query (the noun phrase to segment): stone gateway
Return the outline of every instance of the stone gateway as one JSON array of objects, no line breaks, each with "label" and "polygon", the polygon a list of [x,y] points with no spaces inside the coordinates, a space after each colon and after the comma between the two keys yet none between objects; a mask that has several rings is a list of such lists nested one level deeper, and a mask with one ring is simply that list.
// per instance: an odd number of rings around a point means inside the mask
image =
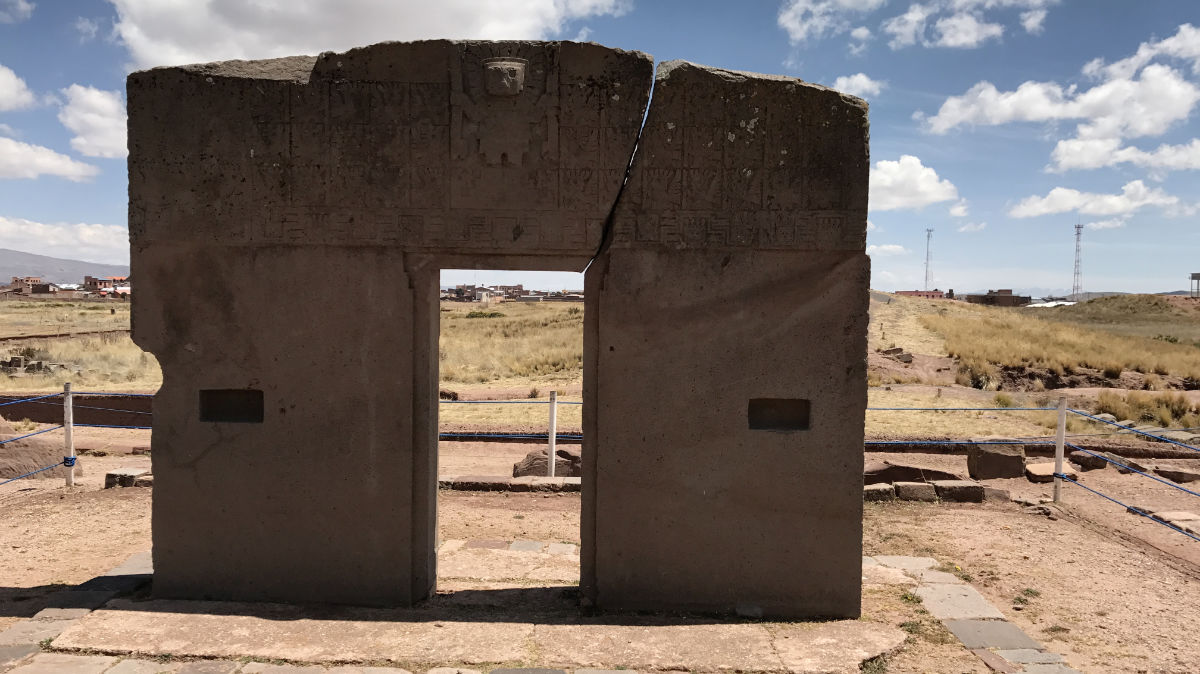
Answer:
[{"label": "stone gateway", "polygon": [[435,585],[439,270],[446,268],[586,271],[584,440],[581,585],[584,601],[605,609],[693,610],[782,617],[857,616],[860,609],[862,446],[866,392],[868,123],[863,101],[791,78],[736,72],[675,61],[654,66],[648,55],[571,42],[428,42],[379,44],[339,54],[161,68],[128,77],[131,270],[140,283],[133,319],[134,340],[159,358],[165,380],[154,401],[154,593],[163,597],[401,605],[427,598]]}]

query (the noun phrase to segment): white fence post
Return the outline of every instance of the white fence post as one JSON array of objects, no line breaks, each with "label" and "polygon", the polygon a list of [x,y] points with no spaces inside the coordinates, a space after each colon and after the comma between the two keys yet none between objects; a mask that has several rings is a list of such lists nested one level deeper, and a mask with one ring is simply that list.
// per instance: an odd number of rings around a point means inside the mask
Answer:
[{"label": "white fence post", "polygon": [[[72,460],[75,457],[75,449],[73,441],[73,406],[71,386],[70,382],[65,382],[64,387],[63,400],[64,420],[63,424],[64,428],[65,456]],[[66,486],[70,487],[75,485],[75,469],[72,461],[71,465],[67,466],[66,477]]]},{"label": "white fence post", "polygon": [[550,391],[549,407],[548,462],[547,474],[550,478],[555,476],[556,452],[557,418],[557,391]]},{"label": "white fence post", "polygon": [[1055,447],[1055,471],[1056,475],[1054,480],[1053,499],[1054,503],[1059,503],[1061,498],[1061,493],[1062,479],[1057,476],[1063,473],[1067,408],[1065,396],[1059,398],[1058,409],[1058,414]]}]

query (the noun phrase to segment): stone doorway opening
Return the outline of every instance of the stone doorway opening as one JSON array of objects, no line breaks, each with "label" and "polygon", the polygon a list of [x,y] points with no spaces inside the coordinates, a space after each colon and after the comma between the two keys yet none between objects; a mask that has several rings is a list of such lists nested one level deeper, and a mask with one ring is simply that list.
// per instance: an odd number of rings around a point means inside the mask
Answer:
[{"label": "stone doorway opening", "polygon": [[[564,608],[578,604],[583,438],[584,291],[582,274],[528,272],[521,274],[467,270],[442,270],[438,306],[438,431],[437,564],[436,593],[455,602],[499,604],[512,609],[554,605]],[[549,463],[551,427],[555,436],[553,476]]]}]

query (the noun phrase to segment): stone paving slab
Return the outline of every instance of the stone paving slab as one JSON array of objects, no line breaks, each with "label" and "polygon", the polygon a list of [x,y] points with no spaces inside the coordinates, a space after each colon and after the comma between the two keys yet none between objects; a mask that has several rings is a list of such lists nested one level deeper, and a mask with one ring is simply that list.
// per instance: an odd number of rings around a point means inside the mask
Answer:
[{"label": "stone paving slab", "polygon": [[929,613],[940,620],[995,619],[1003,620],[1004,615],[972,587],[964,584],[932,584],[919,586],[914,594],[920,597]]},{"label": "stone paving slab", "polygon": [[233,674],[237,669],[239,663],[227,660],[204,660],[183,663],[177,671],[177,674]]},{"label": "stone paving slab", "polygon": [[885,567],[877,564],[873,566],[864,566],[862,572],[862,582],[866,585],[884,585],[915,586],[917,581],[900,569]]},{"label": "stone paving slab", "polygon": [[774,645],[786,670],[795,674],[813,674],[829,672],[859,672],[863,661],[896,651],[904,644],[908,634],[892,626],[860,620],[780,625],[774,631]]},{"label": "stone paving slab", "polygon": [[906,571],[909,575],[924,583],[951,584],[965,584],[960,578],[950,573],[932,569],[917,569]]},{"label": "stone paving slab", "polygon": [[1022,668],[1018,665],[1012,663],[1001,657],[994,652],[986,649],[971,649],[971,652],[979,658],[990,670],[999,674],[1019,674]]},{"label": "stone paving slab", "polygon": [[1011,623],[1001,620],[948,620],[943,623],[967,648],[1016,649],[1040,649],[1041,645]]},{"label": "stone paving slab", "polygon": [[163,662],[133,658],[127,658],[105,672],[105,674],[161,674],[175,672],[181,668],[184,663],[180,662]]},{"label": "stone paving slab", "polygon": [[479,622],[454,621],[449,610],[339,608],[335,619],[315,619],[306,614],[306,608],[289,605],[157,600],[140,602],[118,599],[79,621],[55,640],[55,648],[101,650],[106,652],[215,658],[283,659],[315,663],[339,662],[427,661],[433,653],[441,660],[469,664],[519,661],[527,656],[524,645],[533,634],[532,623],[504,622],[505,616],[474,615]]},{"label": "stone paving slab", "polygon": [[28,644],[37,644],[45,639],[57,637],[65,630],[77,622],[73,620],[44,620],[32,621],[28,620],[14,624],[0,634],[0,646]]},{"label": "stone paving slab", "polygon": [[874,558],[879,564],[893,568],[901,569],[907,571],[926,569],[930,569],[938,564],[937,560],[929,557],[916,557],[889,555],[875,555]]},{"label": "stone paving slab", "polygon": [[547,547],[547,553],[557,555],[578,555],[578,548],[575,544],[561,543],[550,543]]},{"label": "stone paving slab", "polygon": [[6,667],[14,664],[30,656],[40,652],[40,647],[35,643],[30,644],[21,644],[0,646],[0,667]]},{"label": "stone paving slab", "polygon": [[240,671],[241,674],[323,674],[326,672],[325,668],[318,666],[279,665],[257,662],[252,662],[243,665]]},{"label": "stone paving slab", "polygon": [[739,669],[746,671],[779,670],[783,664],[774,651],[769,633],[763,625],[751,623],[711,624],[645,624],[641,625],[609,624],[596,620],[561,625],[541,624],[534,629],[534,644],[543,661],[573,668],[619,666],[644,670],[697,670]]},{"label": "stone paving slab", "polygon": [[44,608],[36,613],[31,619],[36,621],[47,620],[72,620],[81,618],[91,612],[91,609],[85,608]]},{"label": "stone paving slab", "polygon": [[84,655],[70,655],[51,653],[43,653],[33,657],[30,661],[11,670],[8,674],[100,674],[117,662],[117,658],[108,656]]},{"label": "stone paving slab", "polygon": [[439,667],[428,670],[425,674],[482,674],[480,670],[457,668]]},{"label": "stone paving slab", "polygon": [[1049,652],[1032,649],[1011,649],[1007,650],[998,650],[994,652],[1001,657],[1010,662],[1018,664],[1037,664],[1060,663],[1064,661],[1063,657],[1056,653]]},{"label": "stone paving slab", "polygon": [[1077,670],[1062,664],[1032,664],[1027,666],[1022,670],[1023,674],[1080,674]]},{"label": "stone paving slab", "polygon": [[[407,670],[396,667],[369,667],[347,666],[339,666],[325,669],[326,674],[412,674]],[[441,668],[451,672],[458,672],[464,674],[481,674],[475,670],[448,668]]]},{"label": "stone paving slab", "polygon": [[545,544],[539,541],[525,540],[515,540],[509,545],[508,550],[516,552],[542,552],[543,548]]},{"label": "stone paving slab", "polygon": [[74,590],[63,590],[52,593],[47,597],[46,608],[76,608],[93,610],[102,606],[115,596],[117,592],[105,590],[84,591]]}]

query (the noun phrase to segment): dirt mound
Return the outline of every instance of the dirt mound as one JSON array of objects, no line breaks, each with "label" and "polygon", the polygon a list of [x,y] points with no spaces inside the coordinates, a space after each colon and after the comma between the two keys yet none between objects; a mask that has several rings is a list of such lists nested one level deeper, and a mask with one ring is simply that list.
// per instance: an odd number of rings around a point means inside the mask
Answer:
[{"label": "dirt mound", "polygon": [[[63,448],[60,442],[44,440],[41,435],[0,445],[0,480],[13,478],[47,466],[62,462],[63,457]],[[0,417],[0,441],[26,434],[17,431],[8,421]],[[39,473],[33,478],[65,477],[66,468],[60,465],[56,468]],[[76,476],[82,476],[82,461],[76,464]]]}]

